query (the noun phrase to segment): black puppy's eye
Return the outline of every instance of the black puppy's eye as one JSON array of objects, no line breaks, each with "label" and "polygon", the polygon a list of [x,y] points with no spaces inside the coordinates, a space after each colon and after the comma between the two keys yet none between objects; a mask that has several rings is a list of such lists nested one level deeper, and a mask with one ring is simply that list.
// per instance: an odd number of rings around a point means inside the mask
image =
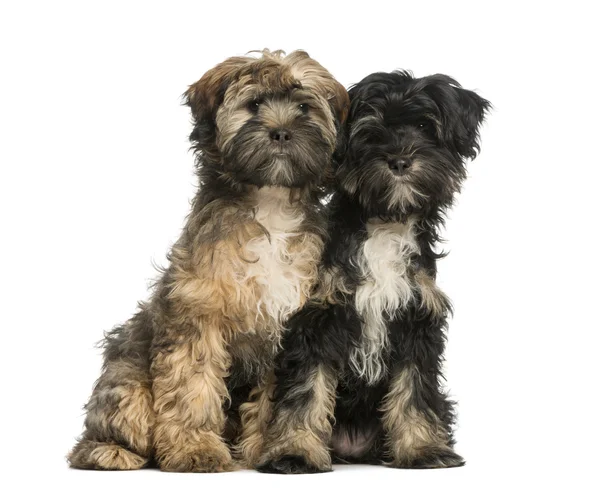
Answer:
[{"label": "black puppy's eye", "polygon": [[309,105],[305,103],[302,103],[298,105],[298,108],[303,112],[301,113],[306,114],[307,113],[309,109]]},{"label": "black puppy's eye", "polygon": [[248,107],[249,111],[253,113],[257,113],[259,109],[260,105],[261,102],[258,100],[254,100],[249,103],[248,102]]},{"label": "black puppy's eye", "polygon": [[432,134],[433,132],[433,126],[431,121],[429,120],[421,120],[417,122],[416,121],[416,125],[419,130],[423,132],[428,134]]}]

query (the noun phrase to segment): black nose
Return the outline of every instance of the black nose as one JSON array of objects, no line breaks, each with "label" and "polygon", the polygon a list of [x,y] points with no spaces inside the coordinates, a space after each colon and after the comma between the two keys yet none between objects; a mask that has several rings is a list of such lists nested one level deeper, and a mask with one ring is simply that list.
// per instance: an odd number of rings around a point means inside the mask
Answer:
[{"label": "black nose", "polygon": [[411,166],[412,162],[409,158],[392,158],[388,159],[388,164],[391,171],[395,174],[401,175]]},{"label": "black nose", "polygon": [[285,129],[278,128],[280,129],[275,129],[271,130],[270,135],[271,139],[281,143],[285,143],[285,142],[290,140],[291,138],[291,132]]}]

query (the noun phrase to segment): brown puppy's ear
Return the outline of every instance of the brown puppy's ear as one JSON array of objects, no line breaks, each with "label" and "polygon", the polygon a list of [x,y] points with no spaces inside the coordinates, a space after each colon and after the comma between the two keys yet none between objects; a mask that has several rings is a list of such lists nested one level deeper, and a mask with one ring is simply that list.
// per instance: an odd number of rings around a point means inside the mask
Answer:
[{"label": "brown puppy's ear", "polygon": [[349,98],[346,89],[321,65],[315,60],[311,58],[308,53],[302,50],[296,50],[288,55],[282,62],[292,67],[292,74],[298,79],[302,85],[319,93],[327,99],[340,126],[342,126],[346,119],[349,107]]},{"label": "brown puppy's ear", "polygon": [[335,185],[335,171],[344,158],[347,141],[347,134],[346,123],[350,107],[350,99],[347,91],[340,83],[333,79],[331,94],[328,98],[329,103],[333,111],[336,121],[337,132],[336,141],[331,167],[328,170],[324,184],[326,188],[333,189]]},{"label": "brown puppy's ear", "polygon": [[333,79],[332,94],[329,99],[331,105],[340,127],[343,127],[347,117],[350,105],[350,99],[347,91],[340,83]]},{"label": "brown puppy's ear", "polygon": [[253,59],[246,57],[232,57],[219,64],[204,74],[196,83],[192,84],[184,94],[185,103],[191,108],[192,115],[197,122],[204,120],[209,120],[214,121],[217,109],[221,103],[228,86],[234,79],[240,67],[241,67]]}]

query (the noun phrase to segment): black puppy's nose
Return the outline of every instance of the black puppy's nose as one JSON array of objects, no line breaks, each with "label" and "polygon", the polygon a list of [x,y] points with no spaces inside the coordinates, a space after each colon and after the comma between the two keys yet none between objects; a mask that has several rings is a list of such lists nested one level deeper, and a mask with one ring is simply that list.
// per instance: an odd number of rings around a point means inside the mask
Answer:
[{"label": "black puppy's nose", "polygon": [[285,142],[290,140],[291,138],[291,132],[285,129],[280,128],[271,130],[270,135],[271,139],[276,141],[280,143],[285,143]]},{"label": "black puppy's nose", "polygon": [[388,159],[388,163],[390,170],[396,174],[401,175],[411,166],[412,162],[409,158],[400,157],[402,158],[392,158]]}]

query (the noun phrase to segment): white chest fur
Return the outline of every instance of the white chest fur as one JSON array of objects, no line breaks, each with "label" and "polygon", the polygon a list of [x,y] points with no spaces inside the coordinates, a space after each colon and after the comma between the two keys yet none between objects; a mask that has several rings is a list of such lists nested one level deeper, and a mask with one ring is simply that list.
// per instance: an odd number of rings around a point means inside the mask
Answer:
[{"label": "white chest fur", "polygon": [[356,261],[360,273],[365,280],[357,289],[355,297],[356,308],[363,320],[361,339],[359,345],[353,349],[350,359],[351,365],[356,374],[371,384],[376,383],[384,374],[386,369],[383,357],[388,344],[388,335],[386,319],[394,315],[399,308],[406,307],[413,295],[413,287],[408,274],[411,256],[419,251],[414,229],[415,223],[414,219],[410,219],[405,223],[384,223],[380,221],[372,221],[367,224],[368,239],[364,243]]},{"label": "white chest fur", "polygon": [[[305,218],[297,204],[289,202],[289,190],[281,188],[265,187],[256,192],[255,218],[265,229],[269,233],[250,240],[245,249],[250,263],[246,270],[246,281],[252,281],[259,290],[256,300],[257,304],[255,308],[258,317],[269,318],[279,325],[299,308],[308,295],[313,282],[317,264],[320,254],[320,249],[318,243],[299,236],[305,233],[298,232]],[[291,242],[300,244],[290,249]]]}]

